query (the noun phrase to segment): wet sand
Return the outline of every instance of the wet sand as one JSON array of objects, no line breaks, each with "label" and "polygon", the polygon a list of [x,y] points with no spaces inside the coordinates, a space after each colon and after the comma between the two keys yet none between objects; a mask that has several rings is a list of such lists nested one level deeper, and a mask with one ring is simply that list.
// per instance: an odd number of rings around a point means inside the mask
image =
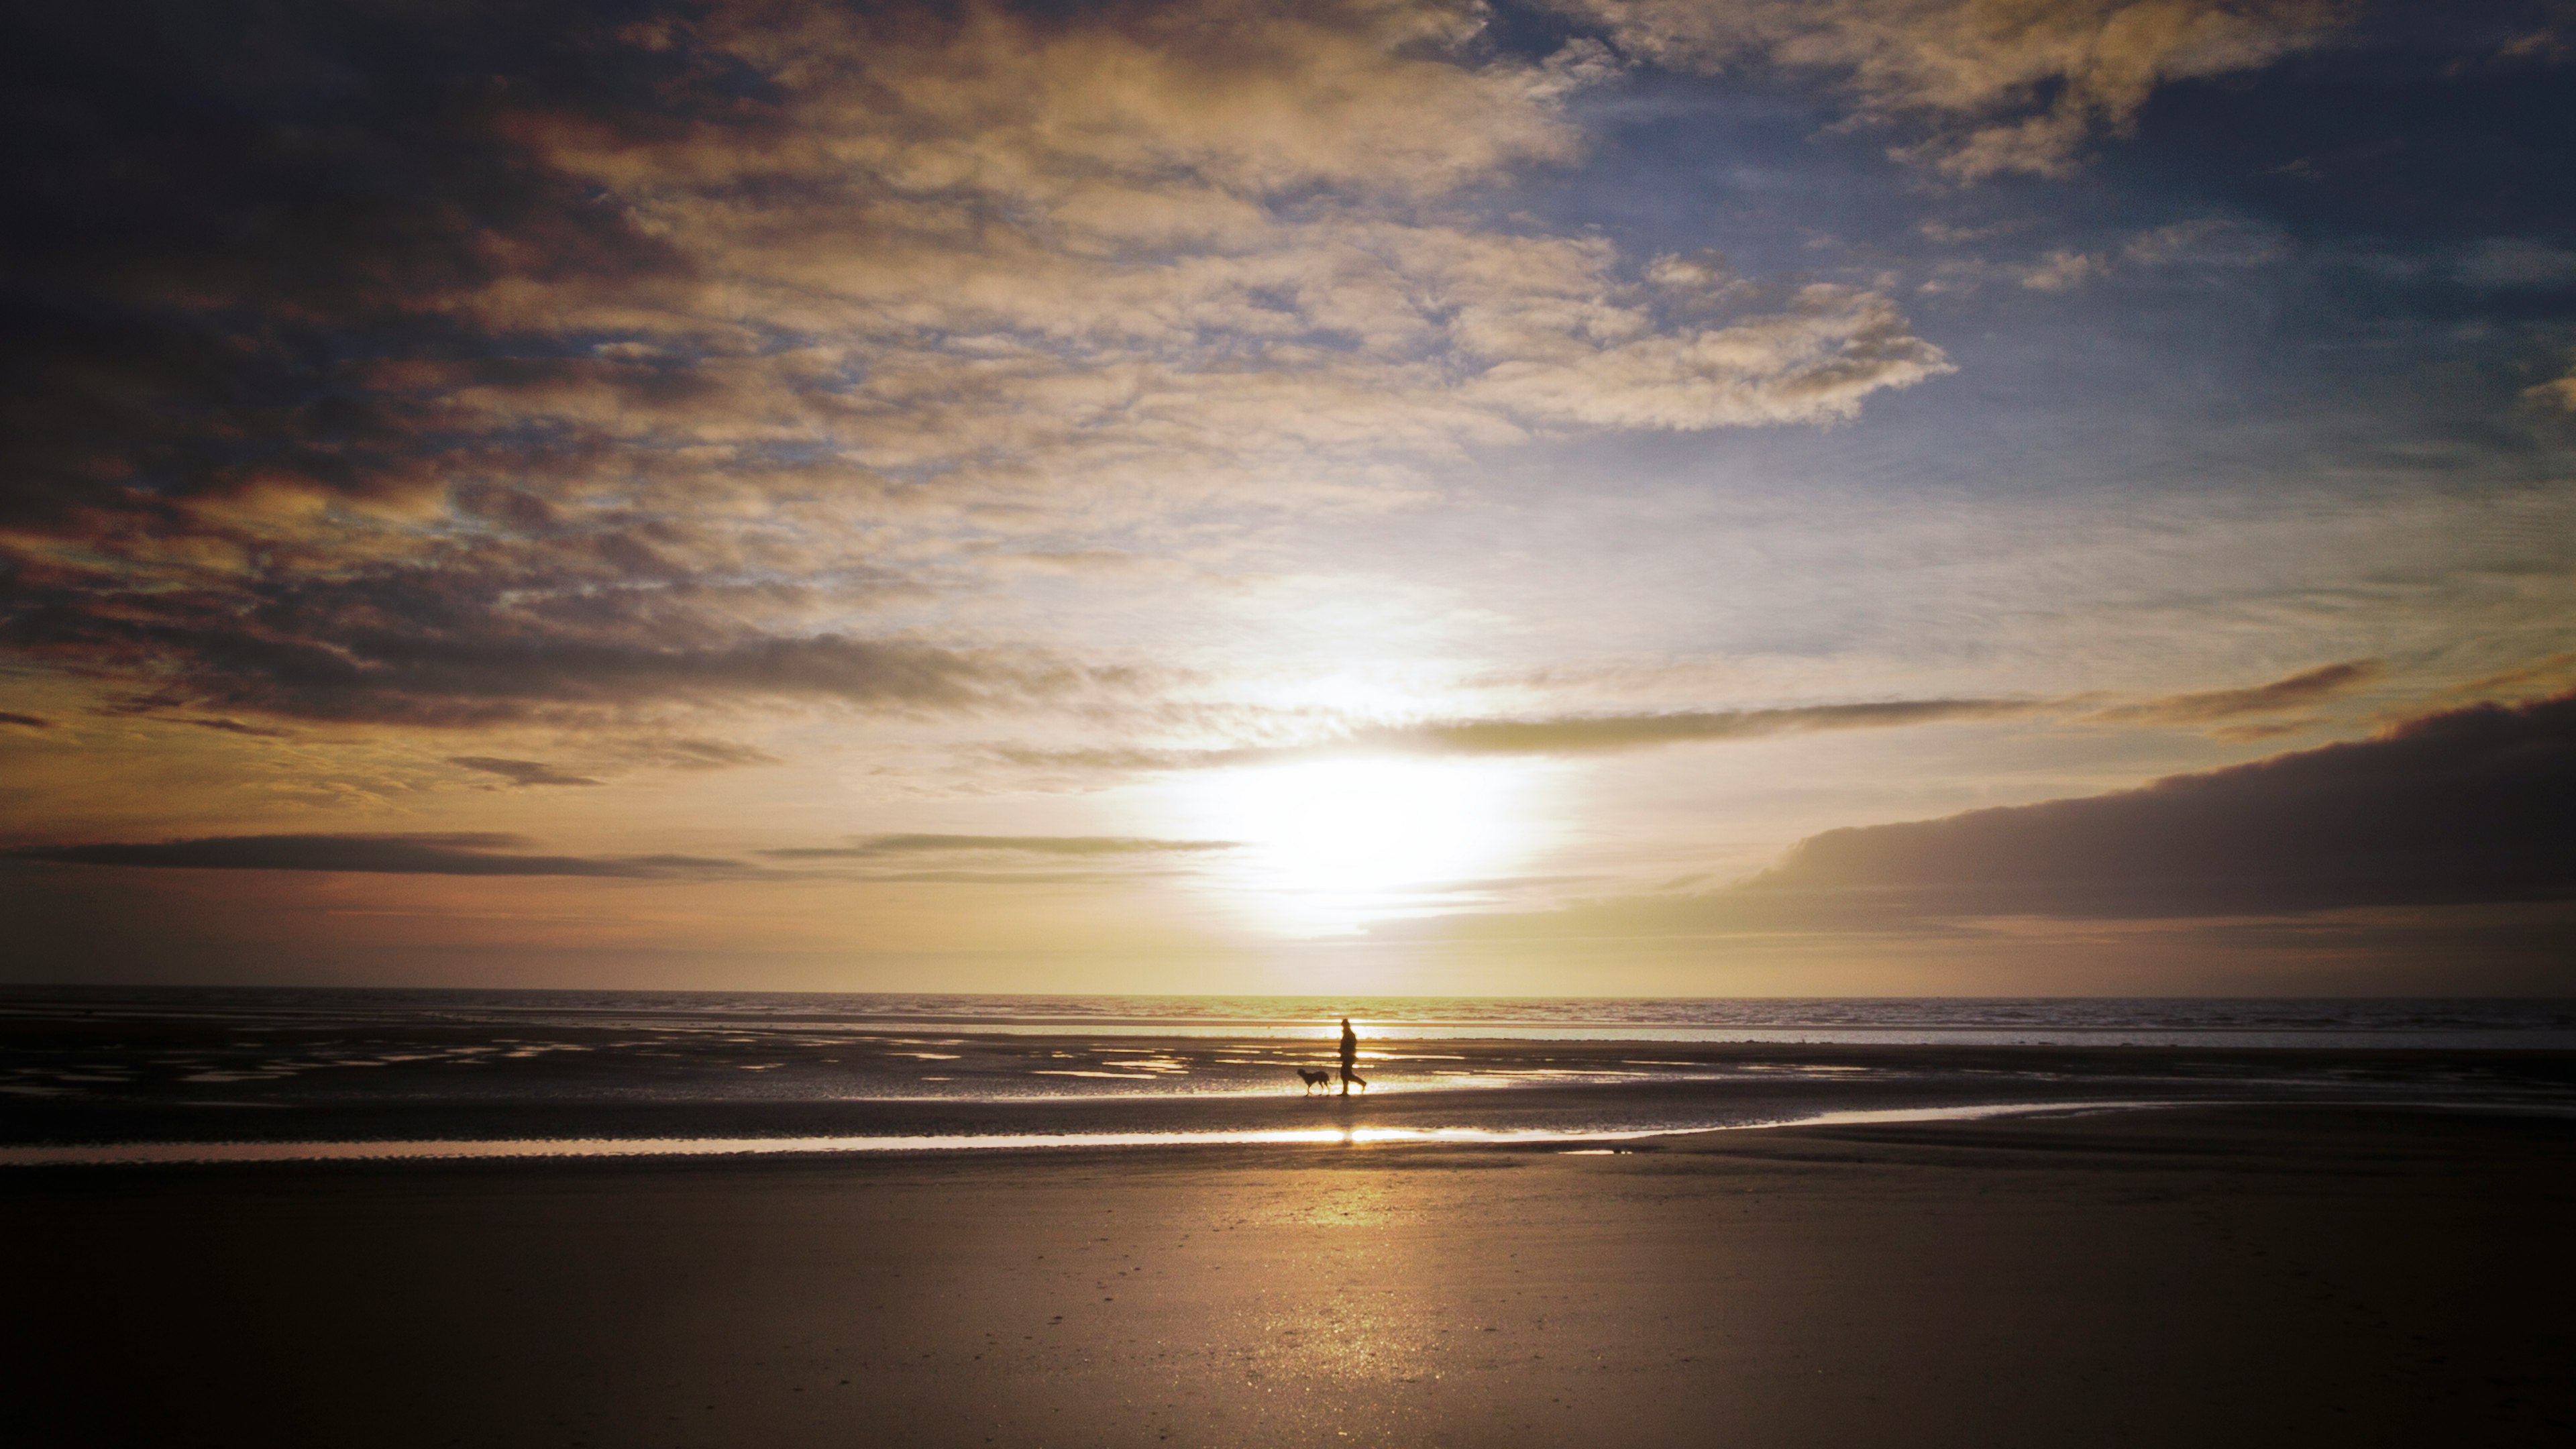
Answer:
[{"label": "wet sand", "polygon": [[783,1162],[314,1165],[249,1169],[19,1169],[0,1178],[0,1221],[17,1251],[4,1316],[9,1442],[30,1445],[1669,1445],[2566,1444],[2576,1432],[2576,1123],[2470,1112],[2209,1107],[2091,1117],[1715,1133],[1612,1156],[1487,1148],[1168,1149]]},{"label": "wet sand", "polygon": [[[805,1038],[800,1031],[689,1035],[677,1042],[582,1026],[492,1038],[482,1027],[314,1028],[301,1046],[219,1041],[194,1023],[0,1023],[0,1062],[42,1063],[49,1086],[0,1093],[0,1145],[564,1138],[682,1138],[1243,1133],[1363,1127],[1412,1132],[1669,1131],[1867,1111],[2109,1101],[2312,1101],[2576,1105],[2576,1052],[2059,1046],[1600,1043],[1456,1039],[1368,1044],[1361,1067],[1375,1087],[1349,1099],[1302,1095],[1293,1072],[1328,1044],[1100,1037]],[[941,1056],[929,1077],[915,1054],[933,1046]],[[1098,1070],[1143,1061],[1158,1072]]]}]

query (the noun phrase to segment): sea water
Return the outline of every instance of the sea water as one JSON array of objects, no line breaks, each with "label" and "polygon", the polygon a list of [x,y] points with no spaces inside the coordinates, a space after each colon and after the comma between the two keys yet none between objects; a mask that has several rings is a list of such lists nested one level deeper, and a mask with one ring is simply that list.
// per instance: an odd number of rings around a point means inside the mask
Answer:
[{"label": "sea water", "polygon": [[[1246,1143],[1571,1142],[1864,1114],[2061,1109],[2162,1101],[2398,1101],[2554,1110],[2575,1098],[2576,1001],[2468,999],[1708,999],[1338,998],[310,989],[16,988],[0,994],[0,1162],[439,1156],[860,1152],[1225,1141]],[[1361,1033],[1363,1093],[1313,1092],[1296,1073],[1331,1069],[1341,1016]]]}]

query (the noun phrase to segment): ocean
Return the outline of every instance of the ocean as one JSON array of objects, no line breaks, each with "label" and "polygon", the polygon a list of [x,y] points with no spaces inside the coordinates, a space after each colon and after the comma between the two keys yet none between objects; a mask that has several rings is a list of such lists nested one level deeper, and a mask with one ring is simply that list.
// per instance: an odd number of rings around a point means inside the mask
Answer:
[{"label": "ocean", "polygon": [[[14,988],[0,992],[0,1166],[300,1159],[754,1155],[1173,1146],[1199,1142],[1372,1145],[1471,1141],[1601,1151],[1660,1134],[1817,1121],[2086,1110],[2189,1101],[2400,1102],[2467,1109],[2561,1112],[2576,1107],[2576,1001],[2473,999],[2030,998],[1716,999],[1195,997],[239,988]],[[1296,1073],[1331,1068],[1341,1017],[1359,1031],[1361,1092],[1313,1091]]]}]

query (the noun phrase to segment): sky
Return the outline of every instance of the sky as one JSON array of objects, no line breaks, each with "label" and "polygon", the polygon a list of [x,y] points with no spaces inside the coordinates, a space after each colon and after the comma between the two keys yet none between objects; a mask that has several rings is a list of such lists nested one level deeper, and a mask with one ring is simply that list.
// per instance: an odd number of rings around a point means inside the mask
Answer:
[{"label": "sky", "polygon": [[0,94],[0,980],[74,982],[962,991],[1618,995],[2567,994],[2576,988],[2576,197],[2576,6],[2229,0],[1180,0],[1175,3],[118,3],[12,12]]}]

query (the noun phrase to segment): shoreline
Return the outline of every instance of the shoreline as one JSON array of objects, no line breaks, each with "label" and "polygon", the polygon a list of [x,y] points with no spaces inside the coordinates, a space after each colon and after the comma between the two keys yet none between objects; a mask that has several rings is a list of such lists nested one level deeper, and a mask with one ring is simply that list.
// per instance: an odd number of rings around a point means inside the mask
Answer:
[{"label": "shoreline", "polygon": [[1330,1148],[1553,1148],[1564,1154],[1602,1143],[1601,1151],[1657,1151],[1724,1134],[1826,1128],[2085,1117],[2190,1110],[2453,1112],[2576,1120],[2576,1102],[2374,1099],[2258,1100],[2180,1099],[1996,1103],[1971,1106],[1857,1109],[1680,1129],[1543,1130],[1415,1129],[1366,1127],[1118,1134],[1009,1134],[836,1138],[585,1138],[301,1141],[169,1141],[60,1146],[0,1146],[0,1170],[380,1163],[520,1162],[623,1160],[649,1164],[679,1160],[844,1159],[951,1154],[1188,1151],[1230,1147]]},{"label": "shoreline", "polygon": [[[814,1138],[454,1139],[445,1141],[237,1142],[207,1141],[23,1147],[0,1145],[0,1167],[170,1166],[260,1163],[503,1161],[791,1157],[834,1158],[903,1154],[1201,1149],[1226,1146],[1527,1147],[1603,1142],[1643,1144],[1724,1132],[2148,1110],[2192,1103],[2102,1101],[1846,1111],[1680,1130],[1480,1132],[1476,1129],[1329,1128],[1154,1134],[996,1134],[898,1138]],[[2576,1116],[2576,1105],[2563,1109],[2464,1104],[2479,1110],[2562,1110]]]},{"label": "shoreline", "polygon": [[1365,1137],[1439,1141],[1629,1138],[1888,1112],[1993,1112],[2141,1102],[2483,1103],[2576,1108],[2576,1052],[2003,1047],[1667,1046],[1453,1041],[1432,1052],[1391,1048],[1363,1059],[1376,1088],[1350,1097],[1305,1095],[1284,1081],[1294,1063],[1239,1042],[1187,1047],[1094,1036],[1040,1039],[847,1042],[587,1046],[550,1041],[520,1057],[436,1057],[426,1040],[371,1043],[374,1056],[252,1078],[205,1069],[202,1053],[134,1067],[119,1078],[61,1067],[62,1088],[0,1096],[0,1161],[109,1149],[185,1155],[187,1147],[234,1143],[247,1155],[294,1154],[300,1144],[347,1144],[350,1156],[426,1150],[396,1144],[523,1144],[574,1142],[724,1144],[774,1154],[791,1138],[841,1151],[882,1147],[991,1149],[996,1137],[1061,1151],[1068,1144]]}]

